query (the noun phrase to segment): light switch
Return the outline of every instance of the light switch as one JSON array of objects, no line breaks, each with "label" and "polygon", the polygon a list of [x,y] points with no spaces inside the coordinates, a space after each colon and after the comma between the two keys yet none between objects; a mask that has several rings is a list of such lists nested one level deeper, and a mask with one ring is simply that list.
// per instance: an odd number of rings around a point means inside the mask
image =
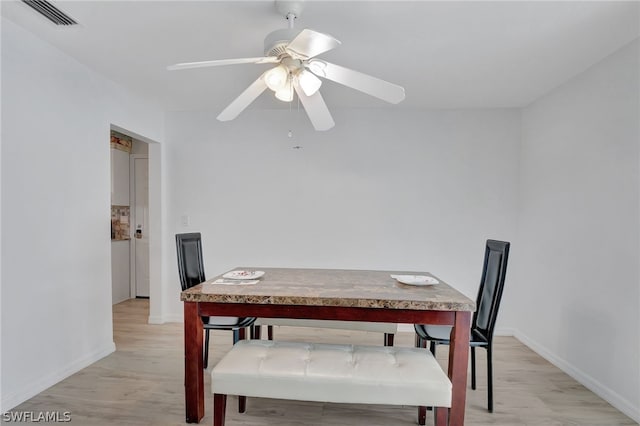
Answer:
[{"label": "light switch", "polygon": [[181,218],[181,225],[184,227],[188,227],[190,222],[190,219],[188,215],[182,215]]}]

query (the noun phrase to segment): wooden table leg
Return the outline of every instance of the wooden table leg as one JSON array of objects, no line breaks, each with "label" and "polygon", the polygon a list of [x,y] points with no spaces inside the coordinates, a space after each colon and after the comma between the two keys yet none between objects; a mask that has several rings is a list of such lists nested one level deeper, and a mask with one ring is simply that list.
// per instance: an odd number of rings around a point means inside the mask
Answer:
[{"label": "wooden table leg", "polygon": [[204,416],[204,387],[203,364],[203,325],[198,312],[198,304],[195,302],[184,302],[184,327],[185,359],[185,397],[186,423],[199,423]]},{"label": "wooden table leg", "polygon": [[451,332],[450,341],[448,371],[448,375],[452,383],[452,400],[449,421],[449,426],[463,426],[464,422],[466,393],[466,389],[469,349],[471,312],[463,311],[457,311],[455,317],[455,323]]}]

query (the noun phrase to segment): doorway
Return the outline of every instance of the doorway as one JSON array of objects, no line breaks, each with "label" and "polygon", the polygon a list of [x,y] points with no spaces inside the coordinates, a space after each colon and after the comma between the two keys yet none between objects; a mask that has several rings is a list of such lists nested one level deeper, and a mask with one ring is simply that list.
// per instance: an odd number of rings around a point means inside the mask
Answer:
[{"label": "doorway", "polygon": [[[140,167],[138,171],[131,172],[130,160],[127,156],[126,163],[122,165],[121,171],[127,175],[127,195],[125,203],[129,206],[131,215],[135,214],[136,201],[131,198],[135,190],[131,188],[133,178],[138,172],[147,178],[142,187],[147,189],[146,194],[146,209],[142,209],[144,213],[142,221],[131,216],[129,234],[131,239],[136,242],[130,242],[126,256],[122,256],[121,264],[126,270],[126,288],[121,289],[125,296],[122,300],[135,298],[138,291],[135,279],[131,277],[135,268],[136,272],[144,277],[145,283],[140,294],[149,299],[149,312],[148,323],[159,324],[166,322],[162,310],[162,298],[161,284],[162,280],[161,263],[162,220],[161,215],[161,162],[162,153],[161,144],[156,141],[118,125],[110,124],[110,131],[119,133],[131,138],[134,143],[129,154],[135,158],[146,157],[146,167]],[[112,241],[112,283],[115,292],[116,286],[116,276],[120,276],[120,271],[117,264],[118,258],[114,257]],[[136,267],[134,252],[141,249],[146,252],[146,259],[143,263],[143,267]],[[136,238],[136,228],[138,224],[142,225],[142,238]],[[118,176],[114,176],[112,168],[112,189],[117,186]],[[134,246],[141,239],[140,243]]]},{"label": "doorway", "polygon": [[148,144],[129,135],[111,130],[111,171],[112,175],[111,204],[112,288],[113,304],[132,298],[141,297],[150,298],[149,282],[149,240],[148,236],[149,222],[149,201]]}]

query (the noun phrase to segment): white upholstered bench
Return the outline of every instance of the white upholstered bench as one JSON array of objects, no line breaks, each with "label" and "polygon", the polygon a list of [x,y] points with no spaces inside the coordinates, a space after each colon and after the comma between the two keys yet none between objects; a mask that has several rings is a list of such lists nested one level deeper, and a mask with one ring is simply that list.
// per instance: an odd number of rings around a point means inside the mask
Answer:
[{"label": "white upholstered bench", "polygon": [[245,340],[237,343],[219,362],[212,370],[212,391],[214,395],[214,426],[224,426],[227,395],[231,395],[324,402],[402,405],[414,405],[420,407],[418,418],[420,424],[424,424],[427,406],[435,407],[436,425],[446,424],[448,409],[451,405],[451,382],[430,352],[424,348],[343,345],[255,340]]}]

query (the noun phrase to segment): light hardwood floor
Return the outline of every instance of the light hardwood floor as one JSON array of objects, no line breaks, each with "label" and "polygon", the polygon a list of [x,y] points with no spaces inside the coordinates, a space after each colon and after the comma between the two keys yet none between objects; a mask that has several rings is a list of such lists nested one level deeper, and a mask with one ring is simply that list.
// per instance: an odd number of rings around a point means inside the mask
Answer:
[{"label": "light hardwood floor", "polygon": [[[146,425],[163,426],[184,425],[183,344],[182,324],[148,325],[148,302],[144,300],[130,300],[114,306],[114,335],[117,351],[16,407],[14,411],[71,411],[72,425]],[[467,392],[466,425],[581,425],[613,426],[637,424],[513,338],[499,337],[495,343],[494,414],[486,412],[486,387],[485,350],[478,350],[478,390]],[[383,426],[416,424],[417,409],[413,407],[317,403],[249,398],[246,413],[237,414],[237,400],[230,397],[227,408],[227,426],[241,425],[245,426],[274,425],[284,426],[337,425]],[[381,344],[384,336],[372,333],[283,327],[275,330],[276,338],[283,340],[306,340],[322,342]],[[210,366],[215,364],[230,347],[232,338],[230,332],[215,332],[212,336]],[[413,334],[399,333],[396,337],[396,346],[413,346]],[[212,425],[212,398],[207,395],[205,419],[199,424]],[[446,347],[438,347],[438,359],[444,366],[447,352]],[[205,372],[205,390],[210,390],[210,375]],[[434,424],[428,415],[427,424]]]}]

